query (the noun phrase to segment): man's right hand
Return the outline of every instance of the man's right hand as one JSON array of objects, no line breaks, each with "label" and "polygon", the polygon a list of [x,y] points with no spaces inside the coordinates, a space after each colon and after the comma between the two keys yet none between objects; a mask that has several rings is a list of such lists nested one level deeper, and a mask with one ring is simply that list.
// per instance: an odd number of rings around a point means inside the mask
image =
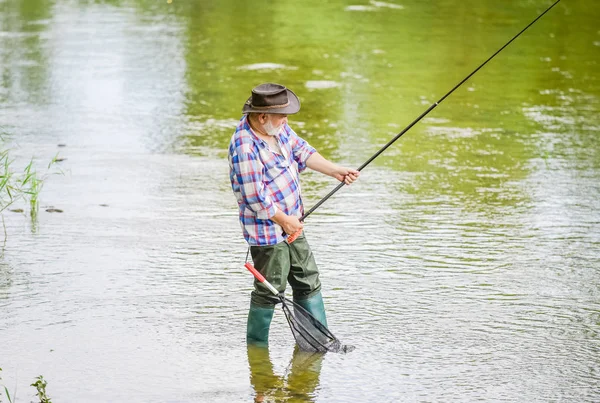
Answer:
[{"label": "man's right hand", "polygon": [[299,221],[299,218],[295,216],[289,216],[284,213],[279,209],[276,214],[270,219],[280,225],[287,235],[291,235],[303,228],[303,223]]},{"label": "man's right hand", "polygon": [[283,230],[289,235],[295,234],[297,232],[303,228],[303,223],[299,221],[299,218],[295,216],[285,216],[287,217],[285,221],[282,226]]}]

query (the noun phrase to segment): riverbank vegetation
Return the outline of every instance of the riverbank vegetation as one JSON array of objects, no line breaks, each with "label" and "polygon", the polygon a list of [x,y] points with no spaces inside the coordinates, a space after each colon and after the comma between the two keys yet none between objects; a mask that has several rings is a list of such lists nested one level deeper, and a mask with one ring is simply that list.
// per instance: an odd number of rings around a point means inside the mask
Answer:
[{"label": "riverbank vegetation", "polygon": [[[39,403],[52,403],[46,392],[47,381],[41,375],[35,378],[35,382],[29,386],[35,387],[37,392],[36,395],[39,399]],[[5,385],[0,385],[4,389],[4,393],[9,403],[16,403],[16,391],[13,392],[12,397],[8,389]],[[2,393],[0,393],[0,402],[2,402]],[[0,372],[3,370],[0,368]],[[2,379],[0,376],[0,381]]]},{"label": "riverbank vegetation", "polygon": [[[37,217],[39,209],[39,196],[45,181],[51,173],[52,166],[59,160],[57,155],[50,161],[45,172],[40,174],[36,167],[33,157],[21,172],[14,168],[14,160],[11,158],[10,149],[0,148],[0,216],[2,220],[5,243],[8,236],[4,218],[4,212],[9,211],[28,213],[33,224],[37,223]],[[19,208],[11,210],[9,209],[20,202],[24,202],[26,209]]]}]

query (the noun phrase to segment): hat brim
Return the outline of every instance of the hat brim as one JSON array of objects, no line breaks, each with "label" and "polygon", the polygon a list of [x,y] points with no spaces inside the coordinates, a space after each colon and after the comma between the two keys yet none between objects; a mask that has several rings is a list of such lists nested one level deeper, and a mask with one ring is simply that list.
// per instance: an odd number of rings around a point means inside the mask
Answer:
[{"label": "hat brim", "polygon": [[243,114],[252,113],[284,114],[288,115],[292,114],[296,114],[300,109],[300,102],[298,97],[290,90],[286,89],[288,97],[289,104],[287,106],[280,108],[272,108],[274,107],[267,108],[253,107],[251,104],[251,96],[245,103],[242,110]]}]

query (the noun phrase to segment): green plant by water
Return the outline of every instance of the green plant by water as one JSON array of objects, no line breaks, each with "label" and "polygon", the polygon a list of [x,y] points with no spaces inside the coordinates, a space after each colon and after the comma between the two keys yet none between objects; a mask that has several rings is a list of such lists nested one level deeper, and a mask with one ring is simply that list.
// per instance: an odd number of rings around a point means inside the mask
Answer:
[{"label": "green plant by water", "polygon": [[[5,393],[9,403],[13,403],[11,396],[7,387],[3,385],[1,385],[4,390],[4,394]],[[0,392],[0,402],[2,401],[1,396],[2,398],[2,394]],[[0,368],[0,373],[2,370],[2,368]],[[1,382],[1,378],[2,379],[0,375],[0,380]]]},{"label": "green plant by water", "polygon": [[[35,387],[37,391],[36,395],[39,399],[39,403],[52,403],[46,392],[47,382],[42,375],[35,378],[35,382],[29,385]],[[16,403],[16,392],[14,392],[12,397],[8,389],[5,385],[0,385],[4,390],[5,395],[8,400],[8,403]],[[0,403],[2,402],[2,395],[0,392]],[[3,370],[0,368],[0,372]],[[0,376],[0,381],[2,379]]]},{"label": "green plant by water", "polygon": [[39,207],[39,196],[45,181],[50,174],[50,169],[57,161],[58,156],[55,156],[50,162],[45,173],[41,174],[36,170],[33,157],[22,172],[16,172],[13,168],[14,161],[10,157],[9,149],[0,151],[0,217],[1,215],[4,230],[5,240],[7,236],[6,229],[4,222],[4,212],[16,203],[23,200],[29,209],[29,213],[32,223],[36,224]]},{"label": "green plant by water", "polygon": [[47,396],[46,391],[47,382],[44,379],[42,375],[41,375],[36,378],[36,382],[32,383],[30,386],[36,387],[37,391],[37,395],[40,400],[40,403],[51,403],[51,399]]}]

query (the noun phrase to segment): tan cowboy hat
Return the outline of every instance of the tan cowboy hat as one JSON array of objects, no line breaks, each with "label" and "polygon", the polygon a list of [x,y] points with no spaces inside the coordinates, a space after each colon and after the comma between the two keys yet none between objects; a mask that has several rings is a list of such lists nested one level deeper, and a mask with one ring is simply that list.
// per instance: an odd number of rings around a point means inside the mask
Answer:
[{"label": "tan cowboy hat", "polygon": [[252,113],[291,114],[297,113],[300,109],[300,102],[298,98],[293,92],[282,85],[273,83],[265,83],[253,88],[251,97],[244,103],[243,110],[243,114]]}]

